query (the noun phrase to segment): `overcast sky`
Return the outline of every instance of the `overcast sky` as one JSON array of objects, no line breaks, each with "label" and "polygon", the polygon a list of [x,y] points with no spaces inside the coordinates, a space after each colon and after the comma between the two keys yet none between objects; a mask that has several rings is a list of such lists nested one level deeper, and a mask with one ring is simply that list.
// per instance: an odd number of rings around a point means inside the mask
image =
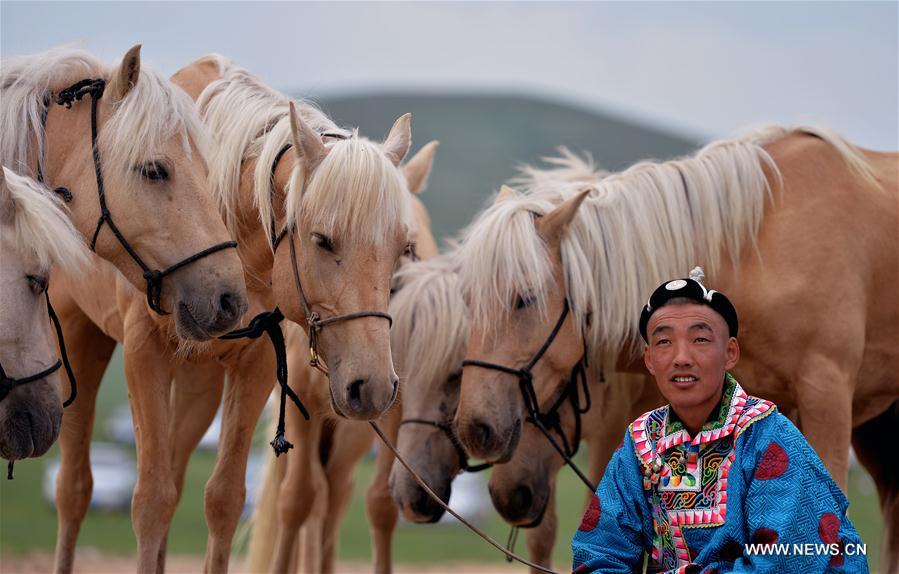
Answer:
[{"label": "overcast sky", "polygon": [[748,126],[766,122],[822,124],[836,129],[860,145],[880,149],[897,149],[899,18],[896,2],[775,2],[491,3],[469,2],[376,3],[108,2],[0,2],[0,50],[4,56],[34,52],[75,41],[109,62],[120,57],[134,43],[143,43],[143,61],[168,74],[207,52],[222,52],[279,89],[314,98],[350,91],[500,91],[544,96],[598,110],[621,113],[631,119],[672,128],[705,140],[734,134]]}]

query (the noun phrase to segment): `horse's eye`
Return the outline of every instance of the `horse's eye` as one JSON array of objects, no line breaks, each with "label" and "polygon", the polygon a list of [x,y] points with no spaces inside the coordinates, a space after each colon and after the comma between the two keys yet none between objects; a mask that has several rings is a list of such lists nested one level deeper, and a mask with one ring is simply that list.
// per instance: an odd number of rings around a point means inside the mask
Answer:
[{"label": "horse's eye", "polygon": [[403,255],[413,260],[414,261],[418,260],[416,249],[416,244],[413,242],[408,242],[404,249]]},{"label": "horse's eye", "polygon": [[167,181],[169,178],[168,170],[160,163],[155,161],[151,161],[140,166],[139,171],[141,176],[152,182],[160,182]]},{"label": "horse's eye", "polygon": [[332,240],[328,237],[322,234],[318,233],[312,233],[311,238],[314,243],[323,250],[334,253],[334,246]]},{"label": "horse's eye", "polygon": [[515,308],[519,310],[531,306],[535,302],[535,298],[531,295],[519,295],[516,300]]},{"label": "horse's eye", "polygon": [[48,288],[48,277],[46,276],[28,275],[27,277],[30,289],[36,294],[41,294],[45,292]]}]

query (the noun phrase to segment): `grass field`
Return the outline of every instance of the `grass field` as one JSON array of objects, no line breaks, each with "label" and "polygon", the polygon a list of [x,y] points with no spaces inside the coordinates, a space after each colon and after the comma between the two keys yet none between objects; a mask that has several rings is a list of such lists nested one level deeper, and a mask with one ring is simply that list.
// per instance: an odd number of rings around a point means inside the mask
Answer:
[{"label": "grass field", "polygon": [[[55,510],[41,499],[41,486],[45,460],[29,460],[17,463],[15,481],[0,481],[0,552],[17,555],[34,552],[52,552],[55,541],[56,523]],[[397,530],[394,545],[394,554],[396,562],[410,564],[468,562],[502,562],[503,558],[498,552],[461,527],[452,525],[412,525],[401,523]],[[185,494],[176,514],[168,542],[168,551],[173,554],[203,554],[207,535],[203,514],[203,487],[212,470],[214,453],[197,452],[188,469]],[[341,529],[339,557],[340,561],[367,562],[371,555],[367,520],[364,507],[364,494],[373,473],[372,461],[367,459],[359,466],[353,499]],[[130,554],[134,552],[135,542],[128,514],[91,512],[84,523],[79,540],[79,548],[92,548],[104,554]],[[863,470],[856,468],[852,471],[849,497],[851,502],[850,515],[868,546],[869,564],[876,565],[882,527],[873,483]],[[565,568],[570,562],[569,538],[579,523],[585,498],[584,487],[570,471],[563,470],[558,483],[559,532],[554,558],[556,568]],[[104,383],[98,406],[99,421],[127,396],[122,378],[120,358],[118,353]],[[494,514],[483,524],[487,532],[499,540],[505,541],[510,529]],[[236,553],[244,552],[246,537],[238,535]],[[105,438],[102,423],[95,426],[95,438]],[[518,545],[518,553],[526,553],[523,532]],[[55,447],[44,459],[56,456]],[[264,438],[257,428],[261,444]],[[485,490],[487,476],[483,475]]]}]

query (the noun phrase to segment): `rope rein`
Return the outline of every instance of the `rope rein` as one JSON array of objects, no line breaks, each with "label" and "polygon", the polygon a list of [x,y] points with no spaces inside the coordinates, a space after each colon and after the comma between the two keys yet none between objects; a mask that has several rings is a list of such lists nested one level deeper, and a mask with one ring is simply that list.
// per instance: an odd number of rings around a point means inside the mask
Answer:
[{"label": "rope rein", "polygon": [[389,440],[375,421],[368,421],[382,441],[391,451],[418,484],[436,502],[446,511],[479,536],[500,551],[509,559],[517,561],[533,569],[550,574],[558,574],[553,570],[531,562],[513,553],[505,548],[498,542],[456,512],[447,504],[443,502],[440,498],[409,465],[398,452],[393,444]]}]

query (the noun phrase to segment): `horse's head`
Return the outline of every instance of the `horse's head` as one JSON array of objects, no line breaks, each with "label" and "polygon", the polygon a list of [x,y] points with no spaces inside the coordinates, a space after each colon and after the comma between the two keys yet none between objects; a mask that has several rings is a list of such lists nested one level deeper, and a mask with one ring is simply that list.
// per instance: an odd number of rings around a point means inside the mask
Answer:
[{"label": "horse's head", "polygon": [[[468,328],[467,311],[450,257],[446,256],[434,260],[408,264],[395,275],[390,310],[395,322],[391,334],[391,341],[397,365],[403,377],[402,413],[403,421],[399,429],[397,444],[398,451],[444,501],[448,502],[451,491],[451,482],[460,470],[464,454],[455,437],[452,422],[458,404],[461,361],[464,354]],[[395,461],[390,478],[390,488],[393,497],[405,517],[412,522],[437,522],[444,512],[399,463]]]},{"label": "horse's head", "polygon": [[584,354],[584,340],[581,334],[584,324],[582,312],[569,306],[569,282],[578,278],[566,276],[562,246],[570,224],[587,192],[571,193],[560,202],[528,197],[517,197],[510,188],[504,188],[497,200],[468,231],[460,254],[462,279],[470,308],[472,325],[461,389],[460,403],[456,418],[459,437],[470,455],[493,462],[503,462],[511,457],[521,436],[522,424],[527,414],[523,386],[530,380],[538,395],[551,394],[568,375]]},{"label": "horse's head", "polygon": [[[565,462],[535,425],[525,423],[518,446],[510,460],[502,464],[494,466],[488,485],[488,489],[495,508],[505,521],[514,526],[530,527],[538,525],[542,520],[549,504],[556,476]],[[566,402],[559,411],[560,425],[565,436],[565,442],[570,445],[575,439],[575,421],[572,407]],[[554,439],[561,442],[558,434],[554,433]]]},{"label": "horse's head", "polygon": [[[205,251],[231,240],[207,186],[207,170],[204,157],[209,139],[190,98],[167,79],[141,65],[140,46],[134,46],[111,72],[106,73],[103,94],[86,95],[79,101],[71,102],[71,110],[51,103],[46,124],[45,158],[47,179],[53,186],[65,186],[71,193],[70,209],[78,230],[95,244],[95,252],[115,265],[141,291],[161,289],[151,305],[174,316],[177,333],[186,339],[207,340],[232,329],[246,309],[246,293],[240,261],[234,249],[223,248],[204,255]],[[54,98],[73,81],[97,76],[70,70],[54,80]],[[91,147],[92,98],[96,98],[96,116],[99,175]],[[102,182],[108,215],[103,221],[98,178]],[[154,271],[164,272],[159,280],[153,278]]]},{"label": "horse's head", "polygon": [[332,405],[337,413],[352,419],[375,419],[395,402],[398,382],[390,352],[390,322],[385,315],[388,306],[391,277],[400,257],[415,248],[411,243],[414,227],[411,197],[399,165],[408,150],[411,138],[410,115],[399,117],[382,145],[356,136],[326,146],[319,135],[297,116],[291,103],[293,149],[297,159],[286,201],[287,227],[293,230],[281,243],[276,252],[272,281],[276,300],[288,318],[302,325],[318,316],[325,324],[311,328],[320,354],[329,371]]},{"label": "horse's head", "polygon": [[[73,272],[87,261],[85,246],[61,206],[48,189],[2,168],[0,172],[0,307],[0,324],[4,325],[0,338],[0,362],[5,380],[0,385],[0,457],[13,460],[42,455],[56,441],[63,411],[59,369],[29,382],[20,381],[46,371],[57,362],[57,354],[48,314],[46,295],[51,264],[57,264]],[[20,380],[15,385],[11,379]]]}]

